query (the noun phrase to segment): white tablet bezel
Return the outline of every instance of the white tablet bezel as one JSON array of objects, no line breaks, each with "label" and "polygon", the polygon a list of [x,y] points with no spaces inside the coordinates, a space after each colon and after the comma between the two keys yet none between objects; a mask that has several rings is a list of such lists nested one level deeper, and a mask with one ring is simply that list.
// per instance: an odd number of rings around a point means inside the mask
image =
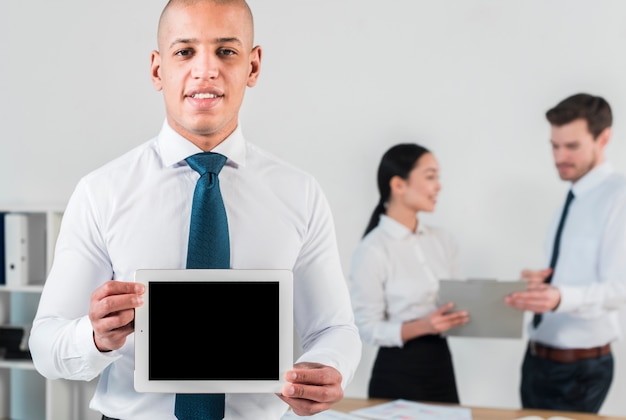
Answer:
[{"label": "white tablet bezel", "polygon": [[[146,285],[143,305],[135,309],[135,361],[134,384],[135,390],[139,392],[182,393],[275,393],[280,392],[285,383],[284,377],[286,372],[293,367],[293,280],[292,271],[286,270],[220,269],[143,269],[135,271],[135,281]],[[149,321],[148,316],[150,309],[149,283],[166,281],[207,282],[217,281],[224,282],[277,282],[279,287],[279,362],[278,360],[279,372],[277,380],[161,380],[150,380],[149,375]],[[261,363],[252,352],[241,357],[240,363]],[[232,325],[232,334],[243,334],[242,325]],[[223,322],[229,322],[228,317],[224,317]],[[249,322],[254,326],[254,319]]]}]

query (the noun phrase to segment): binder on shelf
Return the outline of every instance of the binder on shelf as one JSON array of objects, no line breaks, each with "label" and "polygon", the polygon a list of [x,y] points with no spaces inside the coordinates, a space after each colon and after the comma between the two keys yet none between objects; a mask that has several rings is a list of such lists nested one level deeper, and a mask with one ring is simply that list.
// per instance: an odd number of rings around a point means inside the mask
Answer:
[{"label": "binder on shelf", "polygon": [[6,268],[5,261],[6,261],[5,254],[5,227],[4,229],[5,221],[4,223],[5,216],[5,212],[0,212],[0,286],[6,284],[6,273],[5,266]]},{"label": "binder on shelf", "polygon": [[45,214],[37,214],[6,213],[4,218],[5,282],[7,286],[18,287],[33,284],[43,284],[45,277]]},{"label": "binder on shelf", "polygon": [[28,221],[26,215],[9,213],[4,215],[5,223],[5,234],[4,238],[5,246],[5,277],[7,286],[22,286],[28,283],[27,247],[28,231]]}]

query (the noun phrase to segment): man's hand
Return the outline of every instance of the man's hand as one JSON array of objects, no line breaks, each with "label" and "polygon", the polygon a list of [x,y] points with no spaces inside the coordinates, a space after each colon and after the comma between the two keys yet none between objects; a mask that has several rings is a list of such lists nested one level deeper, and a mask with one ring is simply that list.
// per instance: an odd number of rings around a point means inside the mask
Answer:
[{"label": "man's hand", "polygon": [[528,288],[545,282],[547,278],[553,271],[550,267],[542,270],[534,270],[526,269],[522,270],[521,275],[521,279],[527,281],[529,284]]},{"label": "man's hand", "polygon": [[559,289],[544,283],[534,284],[529,284],[529,288],[525,291],[515,292],[505,297],[505,303],[514,308],[521,310],[526,310],[531,311],[537,314],[553,310],[559,305],[561,296]]},{"label": "man's hand", "polygon": [[309,416],[329,409],[331,405],[339,401],[343,398],[343,390],[341,386],[342,376],[335,368],[317,363],[310,363],[305,362],[294,365],[293,369],[287,372],[285,377],[288,383],[282,388],[282,393],[277,396],[291,406],[294,413],[301,416]]},{"label": "man's hand", "polygon": [[134,309],[142,305],[145,286],[139,283],[115,281],[111,280],[96,289],[91,296],[89,312],[89,318],[92,325],[94,342],[97,348],[102,352],[120,349],[125,343],[126,337],[134,331]]}]

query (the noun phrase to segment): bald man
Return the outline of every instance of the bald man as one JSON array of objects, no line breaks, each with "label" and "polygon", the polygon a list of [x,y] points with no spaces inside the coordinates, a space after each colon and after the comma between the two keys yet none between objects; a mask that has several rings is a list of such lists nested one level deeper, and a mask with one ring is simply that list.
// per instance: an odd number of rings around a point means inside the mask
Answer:
[{"label": "bald man", "polygon": [[[58,239],[53,266],[46,281],[29,342],[36,370],[49,379],[90,380],[99,376],[99,384],[89,406],[108,419],[175,419],[175,394],[135,392],[133,384],[134,358],[134,309],[143,305],[144,286],[133,282],[135,270],[142,268],[185,269],[192,199],[198,175],[185,161],[192,155],[210,151],[227,157],[218,179],[227,215],[230,240],[230,269],[288,269],[294,273],[294,320],[304,350],[285,378],[286,384],[280,394],[225,394],[223,413],[225,419],[278,419],[291,407],[296,414],[309,415],[324,411],[343,398],[343,390],[353,376],[360,359],[361,346],[338,253],[333,220],[327,200],[315,179],[245,140],[238,114],[247,88],[255,87],[260,73],[262,49],[254,44],[253,16],[245,1],[172,0],[164,8],[158,26],[158,49],[151,54],[151,76],[154,87],[164,95],[166,118],[157,136],[81,178],[67,205]],[[264,343],[251,343],[242,353],[241,364],[255,364],[255,350]],[[241,334],[258,327],[252,319],[232,334]]]}]

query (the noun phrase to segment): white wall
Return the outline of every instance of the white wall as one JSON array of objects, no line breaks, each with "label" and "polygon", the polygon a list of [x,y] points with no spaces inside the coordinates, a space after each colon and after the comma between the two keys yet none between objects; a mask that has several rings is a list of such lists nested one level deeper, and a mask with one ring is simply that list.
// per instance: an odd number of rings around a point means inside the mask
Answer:
[{"label": "white wall", "polygon": [[[544,112],[566,96],[581,91],[605,96],[615,111],[614,137],[608,153],[615,167],[626,172],[626,26],[626,2],[618,0],[527,0],[521,1],[473,0],[385,0],[250,0],[257,26],[257,40],[264,48],[262,73],[258,86],[249,90],[241,120],[248,138],[314,174],[325,188],[335,215],[339,245],[345,271],[377,198],[374,175],[381,155],[391,144],[414,140],[432,149],[441,164],[443,189],[436,213],[424,219],[451,229],[460,242],[464,267],[468,276],[514,279],[522,268],[542,266],[541,244],[548,220],[565,195],[566,185],[558,180],[551,157]],[[161,95],[153,91],[149,77],[149,53],[155,46],[156,22],[164,1],[146,0],[98,2],[1,0],[0,11],[0,202],[8,204],[64,204],[80,176],[156,134],[164,117]],[[463,404],[518,408],[519,369],[525,340],[452,339],[452,348]],[[601,413],[626,416],[626,346],[622,340],[616,344],[616,379]],[[366,346],[360,371],[346,392],[350,396],[365,396],[373,349]]]}]

